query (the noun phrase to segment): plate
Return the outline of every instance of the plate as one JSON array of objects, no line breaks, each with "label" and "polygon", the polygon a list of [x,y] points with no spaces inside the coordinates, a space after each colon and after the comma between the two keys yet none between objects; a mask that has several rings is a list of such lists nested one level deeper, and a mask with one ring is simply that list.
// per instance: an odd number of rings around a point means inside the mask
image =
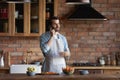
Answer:
[{"label": "plate", "polygon": [[39,74],[37,75],[59,75],[59,73],[51,72],[43,72]]}]

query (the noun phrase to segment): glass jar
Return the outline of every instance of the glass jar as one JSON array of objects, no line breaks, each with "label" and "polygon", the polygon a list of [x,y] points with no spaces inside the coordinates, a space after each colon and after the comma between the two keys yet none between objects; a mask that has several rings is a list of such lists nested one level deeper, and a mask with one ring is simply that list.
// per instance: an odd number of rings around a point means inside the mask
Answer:
[{"label": "glass jar", "polygon": [[106,63],[107,65],[111,65],[111,60],[110,55],[107,55],[106,58]]},{"label": "glass jar", "polygon": [[100,57],[99,59],[100,65],[104,66],[105,64],[105,58],[104,57]]},{"label": "glass jar", "polygon": [[117,53],[111,53],[111,65],[116,66],[116,57],[115,54]]}]

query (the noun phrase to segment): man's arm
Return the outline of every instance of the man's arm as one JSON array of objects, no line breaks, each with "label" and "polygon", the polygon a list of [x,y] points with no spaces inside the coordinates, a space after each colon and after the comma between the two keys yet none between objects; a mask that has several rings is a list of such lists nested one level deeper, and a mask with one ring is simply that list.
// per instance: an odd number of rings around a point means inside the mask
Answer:
[{"label": "man's arm", "polygon": [[70,51],[68,45],[67,39],[64,37],[63,36],[64,48],[64,52],[59,53],[62,54],[60,55],[66,57],[70,57]]},{"label": "man's arm", "polygon": [[40,39],[40,46],[43,53],[45,55],[49,52],[51,44],[53,40],[54,35],[58,34],[53,30],[51,30],[50,33],[47,33],[41,36]]},{"label": "man's arm", "polygon": [[49,53],[50,48],[48,44],[49,40],[50,40],[49,35],[45,36],[47,35],[44,35],[40,36],[40,47],[44,55],[47,55],[48,51]]}]

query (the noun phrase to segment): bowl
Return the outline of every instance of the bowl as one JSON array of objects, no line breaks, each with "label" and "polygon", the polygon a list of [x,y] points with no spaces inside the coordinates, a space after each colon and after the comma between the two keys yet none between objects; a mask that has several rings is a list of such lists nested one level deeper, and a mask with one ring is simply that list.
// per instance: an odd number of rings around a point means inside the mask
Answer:
[{"label": "bowl", "polygon": [[89,74],[89,71],[87,70],[79,70],[80,75],[85,75]]},{"label": "bowl", "polygon": [[39,66],[41,64],[39,63],[41,62],[37,61],[35,62],[34,63],[34,64]]},{"label": "bowl", "polygon": [[28,72],[27,70],[27,75],[30,76],[35,76],[37,74],[34,72]]},{"label": "bowl", "polygon": [[66,72],[68,71],[63,71],[64,74],[68,75],[72,75],[74,72],[75,71]]},{"label": "bowl", "polygon": [[72,75],[74,72],[74,68],[72,67],[67,67],[62,69],[64,74],[68,75]]}]

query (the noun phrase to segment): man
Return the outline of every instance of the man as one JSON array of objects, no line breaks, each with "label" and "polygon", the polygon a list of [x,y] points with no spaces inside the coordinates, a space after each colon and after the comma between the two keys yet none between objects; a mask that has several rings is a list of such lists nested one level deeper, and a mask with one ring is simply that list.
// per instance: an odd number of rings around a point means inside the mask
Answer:
[{"label": "man", "polygon": [[42,51],[45,58],[44,63],[43,61],[42,71],[45,72],[51,72],[60,73],[61,75],[62,71],[62,68],[66,67],[65,57],[66,59],[66,57],[70,57],[70,52],[68,46],[67,40],[66,39],[63,35],[59,33],[60,29],[61,25],[60,27],[60,22],[58,18],[59,17],[55,17],[55,16],[51,18],[50,31],[43,33],[40,37],[40,47]]}]

